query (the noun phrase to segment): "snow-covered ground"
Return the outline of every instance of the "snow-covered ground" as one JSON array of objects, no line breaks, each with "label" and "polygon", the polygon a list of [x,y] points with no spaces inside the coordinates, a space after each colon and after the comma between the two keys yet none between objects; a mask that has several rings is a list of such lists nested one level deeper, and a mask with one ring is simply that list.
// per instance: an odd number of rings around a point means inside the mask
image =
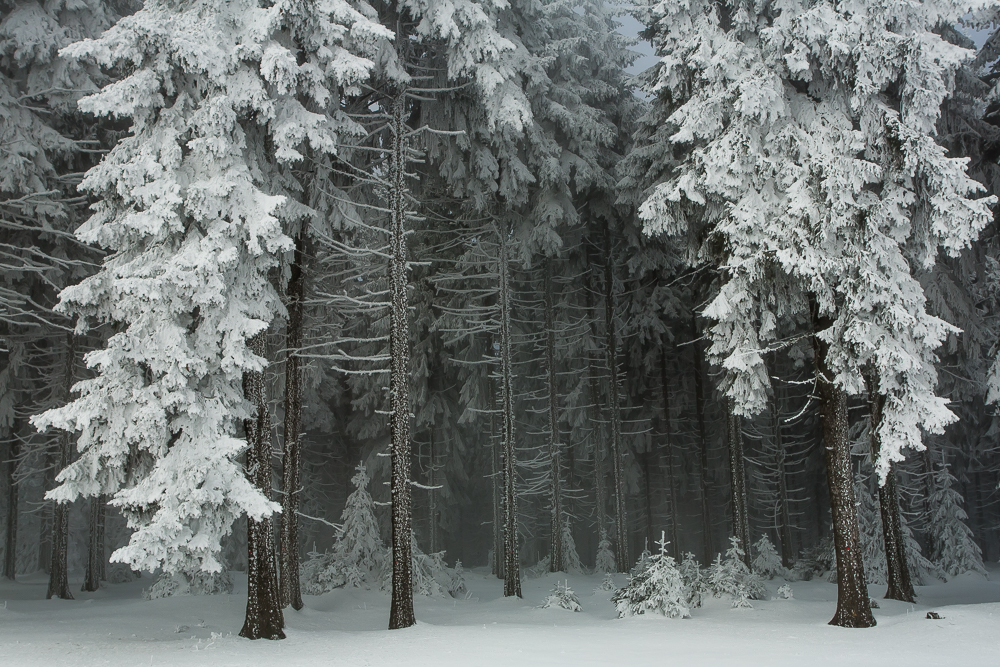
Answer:
[{"label": "snow-covered ground", "polygon": [[[416,607],[418,626],[403,631],[386,631],[389,597],[378,591],[341,590],[319,597],[307,597],[304,611],[287,611],[287,640],[250,642],[237,636],[243,620],[246,581],[238,579],[236,594],[143,601],[141,591],[152,579],[107,587],[96,593],[77,593],[76,601],[45,600],[45,579],[41,576],[0,584],[0,666],[17,667],[69,665],[290,667],[298,665],[406,666],[541,665],[740,665],[880,665],[994,666],[1000,663],[1000,569],[993,567],[990,581],[968,574],[951,582],[918,588],[919,604],[913,605],[881,600],[882,587],[870,587],[882,607],[876,610],[877,628],[853,631],[826,625],[835,608],[836,586],[825,581],[793,582],[794,599],[754,602],[754,609],[731,609],[727,601],[711,599],[689,619],[639,618],[617,619],[607,591],[593,592],[602,579],[596,576],[568,576],[583,605],[583,612],[536,608],[559,578],[554,575],[524,581],[524,600],[503,599],[501,582],[478,571],[465,574],[471,597],[465,600],[418,598]],[[938,611],[944,619],[926,620],[928,610]],[[767,582],[772,596],[782,581]]]}]

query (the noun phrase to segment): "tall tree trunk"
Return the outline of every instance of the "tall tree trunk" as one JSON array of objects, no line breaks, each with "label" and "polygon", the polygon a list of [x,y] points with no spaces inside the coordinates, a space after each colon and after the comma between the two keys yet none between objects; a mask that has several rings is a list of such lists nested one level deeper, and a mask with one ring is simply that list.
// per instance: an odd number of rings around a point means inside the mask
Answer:
[{"label": "tall tree trunk", "polygon": [[412,512],[410,414],[410,356],[408,290],[409,283],[406,238],[406,170],[407,158],[406,93],[401,89],[394,98],[391,112],[392,146],[389,180],[389,192],[391,216],[389,273],[390,307],[390,374],[391,472],[392,594],[389,629],[400,629],[415,625],[412,580]]},{"label": "tall tree trunk", "polygon": [[490,414],[491,474],[493,497],[493,574],[500,579],[504,579],[504,547],[503,538],[504,534],[503,517],[502,460],[501,447],[497,431],[496,396],[497,390],[491,377],[488,384]]},{"label": "tall tree trunk", "polygon": [[434,426],[432,423],[429,428],[429,471],[428,488],[429,536],[430,549],[429,553],[437,553],[438,549],[437,526],[437,515],[438,511],[436,487],[437,485],[436,473],[435,432]]},{"label": "tall tree trunk", "polygon": [[[53,502],[52,516],[50,576],[46,598],[73,599],[68,582],[68,563],[69,531],[68,516],[70,505],[64,502]],[[75,340],[72,333],[66,333],[66,362],[64,378],[64,400],[69,403],[72,388],[75,356]],[[71,436],[66,432],[60,436],[56,461],[56,471],[63,471],[67,466],[70,458]]]},{"label": "tall tree trunk", "polygon": [[617,335],[615,319],[614,271],[610,231],[608,226],[605,222],[604,231],[604,241],[606,253],[604,267],[604,280],[606,355],[609,378],[609,403],[611,434],[611,449],[615,495],[616,547],[616,563],[620,572],[628,572],[630,568],[624,473],[624,457],[621,433],[621,414],[617,360]]},{"label": "tall tree trunk", "polygon": [[499,263],[500,347],[500,380],[501,426],[504,514],[504,597],[521,596],[516,485],[515,428],[513,409],[513,380],[511,330],[511,294],[507,231],[506,226],[499,228]]},{"label": "tall tree trunk", "polygon": [[96,495],[90,499],[90,514],[88,544],[88,557],[86,573],[82,591],[93,592],[99,590],[101,578],[101,565],[105,558],[104,533],[103,529],[105,506],[105,495]]},{"label": "tall tree trunk", "polygon": [[5,540],[5,555],[3,569],[3,577],[13,581],[16,577],[19,510],[19,491],[17,480],[18,459],[20,455],[20,438],[24,428],[24,420],[16,418],[13,423],[7,451],[6,471],[7,481],[7,516]]},{"label": "tall tree trunk", "polygon": [[302,380],[301,359],[298,352],[303,346],[304,323],[305,268],[308,252],[308,228],[305,220],[295,242],[294,259],[287,288],[286,365],[285,372],[282,477],[282,512],[280,520],[280,553],[281,557],[280,578],[281,604],[298,610],[303,607],[299,574],[298,513],[299,508],[301,461],[300,456],[301,434]]},{"label": "tall tree trunk", "polygon": [[747,504],[747,496],[741,419],[735,412],[735,402],[731,399],[727,399],[727,436],[729,453],[730,473],[731,482],[733,533],[740,541],[744,554],[743,559],[745,564],[749,567],[751,562],[750,549],[751,545]]},{"label": "tall tree trunk", "polygon": [[709,450],[705,413],[704,381],[703,368],[703,353],[699,341],[700,335],[696,319],[692,316],[694,364],[695,408],[700,446],[700,487],[701,515],[703,531],[703,562],[710,562],[714,556],[711,516],[709,512]]},{"label": "tall tree trunk", "polygon": [[556,337],[552,288],[552,272],[551,259],[546,264],[544,286],[544,324],[546,336],[545,353],[546,376],[548,399],[549,456],[550,468],[549,492],[550,498],[550,572],[557,572],[563,570],[561,459],[561,445],[559,441],[557,377],[555,362]]},{"label": "tall tree trunk", "polygon": [[[249,639],[284,639],[284,621],[279,596],[279,584],[275,559],[273,522],[270,516],[257,520],[247,517],[248,567],[248,596],[245,621],[239,635]],[[263,370],[243,373],[243,393],[255,411],[254,418],[245,420],[244,426],[248,446],[246,458],[246,473],[249,480],[268,499],[271,495],[271,423],[266,394]],[[259,357],[266,358],[265,339],[266,333],[262,331],[254,335],[248,342],[248,349]]]},{"label": "tall tree trunk", "polygon": [[[818,393],[823,426],[823,441],[832,518],[837,569],[838,591],[837,612],[829,624],[852,628],[873,627],[876,623],[871,611],[864,569],[857,517],[857,508],[851,469],[849,428],[846,393],[832,381],[834,376],[827,363],[828,344],[814,334],[813,341]],[[813,304],[814,331],[818,332],[827,329],[831,324],[828,319],[819,317]]]},{"label": "tall tree trunk", "polygon": [[661,344],[660,366],[661,386],[663,394],[664,440],[664,455],[667,464],[666,468],[667,486],[669,495],[670,511],[671,554],[675,559],[679,557],[678,530],[678,508],[676,490],[676,482],[673,465],[672,427],[669,382],[665,340]]},{"label": "tall tree trunk", "polygon": [[[896,481],[895,466],[891,465],[884,484],[879,485],[878,493],[887,571],[887,589],[884,598],[915,603],[915,594],[905,554]],[[877,461],[881,447],[879,432],[884,412],[885,398],[878,390],[878,378],[870,373],[866,375],[870,412],[870,427],[871,458],[873,466]]]},{"label": "tall tree trunk", "polygon": [[778,513],[782,563],[784,567],[791,568],[794,560],[794,553],[792,549],[792,532],[791,516],[786,475],[786,457],[782,426],[780,405],[782,390],[777,390],[774,399],[771,403],[771,412],[773,428],[773,440],[776,452],[776,470],[778,485],[779,504]]},{"label": "tall tree trunk", "polygon": [[[605,449],[602,431],[601,416],[602,410],[599,383],[596,367],[598,362],[588,350],[587,355],[587,366],[588,382],[591,401],[591,409],[595,416],[591,418],[593,445],[595,502],[596,506],[595,515],[598,542],[603,539],[606,534],[607,506],[607,494],[605,482],[604,455]],[[589,315],[594,314],[594,304],[592,296],[592,286],[589,279],[584,291],[586,311]]]}]

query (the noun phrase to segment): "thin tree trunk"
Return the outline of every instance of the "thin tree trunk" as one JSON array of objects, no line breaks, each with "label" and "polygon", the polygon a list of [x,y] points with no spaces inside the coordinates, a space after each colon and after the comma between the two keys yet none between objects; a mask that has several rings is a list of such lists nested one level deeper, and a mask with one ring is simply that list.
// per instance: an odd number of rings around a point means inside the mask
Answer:
[{"label": "thin tree trunk", "polygon": [[703,562],[710,562],[714,556],[711,516],[709,512],[709,482],[708,473],[709,463],[707,430],[706,426],[702,350],[699,341],[699,332],[696,319],[692,316],[694,363],[695,404],[700,446],[700,487],[701,515],[703,531]]},{"label": "thin tree trunk", "polygon": [[428,492],[429,500],[429,538],[430,548],[429,553],[437,553],[437,514],[438,510],[437,506],[436,481],[436,462],[434,433],[435,429],[432,423],[429,428],[429,475],[428,484],[429,488]]},{"label": "thin tree trunk", "polygon": [[610,231],[606,223],[604,229],[604,240],[606,255],[604,264],[605,300],[605,326],[607,367],[609,372],[609,407],[611,422],[611,449],[615,495],[616,547],[616,563],[620,572],[628,572],[630,568],[624,473],[624,458],[621,434],[621,414],[617,360],[617,334],[615,326],[614,271],[612,256]]},{"label": "thin tree trunk", "polygon": [[[50,576],[46,598],[55,597],[68,600],[73,599],[68,582],[68,563],[69,531],[68,516],[70,505],[64,502],[54,502],[52,512],[51,555]],[[64,398],[68,403],[71,394],[75,356],[75,341],[72,333],[66,333],[66,363],[64,379]],[[56,471],[63,471],[67,466],[70,458],[71,436],[67,433],[60,436],[56,464]]]},{"label": "thin tree trunk", "polygon": [[729,454],[732,503],[733,534],[739,539],[744,553],[743,559],[745,564],[749,567],[751,562],[750,550],[751,546],[747,505],[747,496],[741,419],[735,412],[735,402],[731,399],[727,399],[727,435]]},{"label": "thin tree trunk", "polygon": [[100,566],[104,559],[104,553],[103,516],[105,508],[105,498],[102,494],[90,498],[90,515],[88,545],[88,562],[82,591],[89,592],[97,591],[100,587],[101,575]]},{"label": "thin tree trunk", "polygon": [[[857,517],[856,499],[851,471],[849,428],[846,393],[833,382],[833,374],[827,364],[828,344],[814,334],[813,339],[817,384],[823,427],[823,440],[832,518],[837,569],[838,597],[836,614],[830,622],[831,625],[857,628],[874,626],[876,622],[872,614],[865,577]],[[816,316],[814,303],[814,330],[818,332],[829,327],[830,321]]]},{"label": "thin tree trunk", "polygon": [[303,344],[305,279],[305,266],[308,250],[308,224],[304,222],[295,243],[294,258],[287,290],[286,362],[285,375],[282,474],[282,512],[280,520],[280,554],[281,558],[280,577],[281,604],[299,610],[303,607],[299,573],[298,515],[299,508],[301,461],[300,455],[301,435],[302,379],[301,360],[298,353]]},{"label": "thin tree trunk", "polygon": [[[592,420],[594,471],[595,484],[596,522],[598,543],[606,536],[607,504],[607,495],[605,483],[604,456],[604,442],[602,437],[600,388],[596,371],[596,361],[588,351],[587,356],[587,371],[592,410],[597,415]],[[594,310],[590,281],[584,289],[587,313],[592,314]]]},{"label": "thin tree trunk", "polygon": [[[891,465],[884,484],[879,485],[878,493],[884,544],[888,583],[885,598],[914,603],[915,594],[905,554],[896,481],[895,466]],[[878,392],[878,379],[871,374],[866,374],[866,381],[869,394],[871,458],[873,465],[877,462],[881,445],[879,430],[884,412],[885,397]]]},{"label": "thin tree trunk", "polygon": [[666,472],[670,506],[670,519],[671,553],[675,560],[679,555],[678,532],[678,508],[676,492],[676,484],[673,465],[672,428],[669,383],[665,340],[661,345],[660,365],[661,385],[663,394],[664,438],[664,456],[667,463]]},{"label": "thin tree trunk", "polygon": [[[273,521],[270,516],[257,520],[247,517],[248,568],[248,596],[245,621],[239,635],[249,639],[284,639],[284,621],[279,596],[279,585],[275,560]],[[271,474],[271,421],[266,396],[263,370],[243,373],[243,394],[255,410],[255,417],[244,421],[244,425],[248,446],[246,458],[246,473],[249,480],[265,497],[270,498],[272,485]],[[266,358],[265,331],[254,335],[248,342],[248,349],[258,357]]]},{"label": "thin tree trunk", "polygon": [[544,323],[546,335],[545,358],[548,397],[550,482],[549,483],[550,505],[550,572],[562,571],[563,565],[561,486],[561,463],[560,459],[561,445],[559,441],[557,379],[555,363],[556,334],[554,320],[554,312],[552,289],[552,269],[550,260],[546,263],[544,287]]},{"label": "thin tree trunk", "polygon": [[497,432],[496,395],[496,388],[491,377],[488,383],[490,415],[491,463],[491,475],[493,495],[493,574],[500,579],[504,579],[503,510],[502,471],[502,461],[501,448]]},{"label": "thin tree trunk", "polygon": [[410,356],[408,290],[409,283],[406,238],[406,191],[405,176],[407,159],[406,95],[401,89],[394,98],[391,113],[392,148],[389,178],[391,214],[389,276],[391,305],[390,312],[390,397],[391,449],[392,595],[389,629],[400,629],[415,625],[412,582],[412,507],[410,420]]},{"label": "thin tree trunk", "polygon": [[19,490],[17,482],[17,474],[18,460],[20,453],[20,436],[23,431],[23,419],[15,419],[12,428],[7,453],[8,457],[6,466],[7,482],[7,517],[5,541],[5,554],[3,570],[4,577],[13,581],[16,577],[17,555],[17,543],[19,512]]},{"label": "thin tree trunk", "polygon": [[500,387],[504,514],[504,597],[521,596],[517,502],[516,489],[515,432],[513,409],[513,381],[511,333],[510,323],[511,295],[507,232],[505,226],[499,230],[499,282],[500,328]]},{"label": "thin tree trunk", "polygon": [[792,549],[792,529],[786,475],[786,456],[780,417],[780,389],[771,403],[774,445],[776,450],[776,463],[778,482],[780,534],[782,563],[784,567],[791,568],[794,560],[794,553]]}]

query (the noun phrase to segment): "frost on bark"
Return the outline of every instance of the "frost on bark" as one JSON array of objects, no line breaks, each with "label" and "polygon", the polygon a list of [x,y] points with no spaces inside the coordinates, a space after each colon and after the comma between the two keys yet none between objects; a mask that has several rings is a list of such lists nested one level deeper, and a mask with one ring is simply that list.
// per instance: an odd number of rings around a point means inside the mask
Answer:
[{"label": "frost on bark", "polygon": [[302,395],[302,378],[301,359],[298,353],[303,343],[305,282],[304,265],[307,254],[308,231],[304,222],[295,243],[294,257],[287,289],[286,362],[285,375],[282,474],[282,505],[280,547],[281,564],[280,571],[281,606],[291,605],[296,611],[303,608],[299,574],[298,518],[301,462],[300,453]]},{"label": "frost on bark", "polygon": [[780,411],[780,397],[782,390],[778,389],[771,403],[771,419],[773,427],[773,440],[775,451],[778,494],[779,532],[780,536],[782,565],[787,568],[792,567],[795,555],[792,549],[792,534],[791,515],[786,474],[786,455]]},{"label": "frost on bark", "polygon": [[491,465],[491,482],[493,497],[493,554],[492,573],[499,578],[504,580],[504,554],[503,537],[504,533],[503,520],[502,460],[497,429],[496,398],[496,390],[494,381],[491,377],[489,381],[488,394],[490,419]]},{"label": "frost on bark", "polygon": [[[855,628],[874,627],[876,623],[871,611],[864,570],[863,557],[857,518],[857,508],[851,469],[849,429],[846,392],[833,382],[833,375],[827,363],[828,343],[813,335],[818,394],[823,428],[823,442],[832,516],[837,573],[838,595],[836,614],[829,624]],[[821,321],[814,315],[815,330],[827,329],[830,323],[826,320]]]},{"label": "frost on bark", "polygon": [[743,439],[741,418],[734,412],[733,400],[729,398],[727,413],[727,433],[730,469],[732,505],[733,535],[739,539],[743,552],[743,560],[749,569],[751,563],[750,549],[751,545],[747,509],[747,496],[743,446]]},{"label": "frost on bark", "polygon": [[19,489],[17,483],[17,473],[18,459],[20,455],[20,437],[25,425],[25,419],[14,419],[8,442],[6,465],[7,489],[7,517],[5,535],[5,554],[3,566],[3,577],[12,581],[16,579],[16,566],[17,542],[19,511]]},{"label": "frost on bark", "polygon": [[389,181],[390,234],[389,247],[390,335],[390,381],[391,481],[392,590],[389,630],[414,626],[412,572],[412,491],[410,482],[411,454],[410,429],[410,356],[406,230],[406,198],[407,128],[405,120],[406,94],[402,89],[393,98],[390,123],[392,135]]},{"label": "frost on bark", "polygon": [[[878,496],[885,552],[887,587],[885,598],[914,603],[915,594],[906,558],[896,481],[895,464],[890,464],[883,484],[879,485]],[[866,373],[866,382],[868,386],[870,417],[869,429],[871,444],[871,454],[873,465],[877,463],[881,444],[878,435],[883,413],[885,397],[877,391],[877,378]]]},{"label": "frost on bark", "polygon": [[[239,634],[247,639],[284,639],[283,627],[284,623],[279,596],[279,585],[275,560],[273,521],[266,516],[257,521],[248,517],[247,537],[248,549],[248,595],[245,623]],[[269,499],[271,494],[271,422],[266,396],[263,371],[247,371],[243,377],[244,395],[254,411],[254,417],[244,422],[247,443],[246,472],[249,481]],[[248,349],[258,357],[265,358],[265,332],[259,332],[248,341]]]},{"label": "frost on bark", "polygon": [[562,539],[563,527],[561,493],[561,463],[558,424],[558,410],[557,377],[555,363],[556,334],[554,322],[554,312],[552,289],[551,260],[546,267],[544,290],[544,324],[546,336],[545,347],[545,358],[548,401],[548,415],[550,475],[549,485],[550,505],[550,572],[557,572],[563,570],[563,548]]},{"label": "frost on bark", "polygon": [[511,336],[511,293],[507,230],[503,225],[499,230],[499,260],[498,264],[500,320],[499,335],[501,443],[502,449],[503,520],[504,580],[504,597],[514,596],[521,597],[521,593],[516,485],[515,431],[513,409],[513,367]]},{"label": "frost on bark", "polygon": [[104,532],[105,520],[105,507],[106,499],[103,494],[90,498],[90,513],[88,543],[88,556],[86,573],[82,591],[89,592],[97,591],[100,586],[100,582],[104,577],[103,566],[106,560],[105,551],[105,536]]},{"label": "frost on bark", "polygon": [[620,572],[628,572],[630,568],[624,473],[624,455],[622,450],[621,425],[621,413],[617,359],[617,335],[615,319],[614,270],[609,227],[605,224],[604,237],[606,255],[604,265],[604,288],[605,311],[606,361],[609,374],[609,385],[608,394],[611,431],[610,435],[614,490],[616,534],[616,563]]},{"label": "frost on bark", "polygon": [[[68,557],[69,527],[68,520],[69,502],[54,502],[52,514],[49,581],[46,598],[73,599],[68,582]],[[66,366],[64,372],[64,399],[69,400],[74,379],[73,372],[75,353],[75,342],[71,333],[66,335]],[[64,470],[69,463],[71,443],[71,434],[65,433],[59,436],[58,450],[56,456],[56,470]]]}]

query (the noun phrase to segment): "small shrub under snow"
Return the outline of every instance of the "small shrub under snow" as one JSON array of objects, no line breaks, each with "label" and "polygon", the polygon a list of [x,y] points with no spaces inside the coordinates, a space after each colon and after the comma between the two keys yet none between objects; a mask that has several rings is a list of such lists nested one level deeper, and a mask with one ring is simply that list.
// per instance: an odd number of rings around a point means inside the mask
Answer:
[{"label": "small shrub under snow", "polygon": [[569,587],[568,580],[562,583],[557,582],[553,589],[540,606],[540,608],[551,608],[555,607],[565,609],[576,612],[582,611],[582,607],[578,598],[573,590]]}]

